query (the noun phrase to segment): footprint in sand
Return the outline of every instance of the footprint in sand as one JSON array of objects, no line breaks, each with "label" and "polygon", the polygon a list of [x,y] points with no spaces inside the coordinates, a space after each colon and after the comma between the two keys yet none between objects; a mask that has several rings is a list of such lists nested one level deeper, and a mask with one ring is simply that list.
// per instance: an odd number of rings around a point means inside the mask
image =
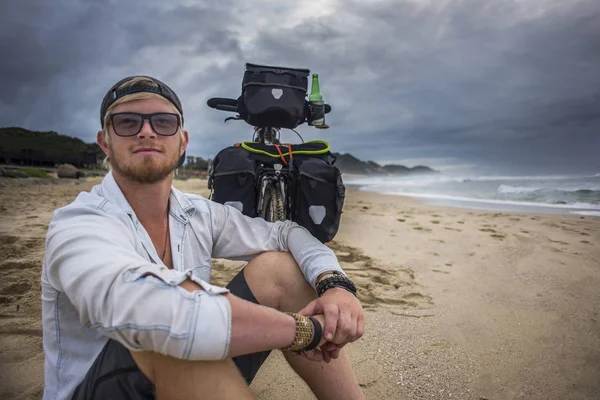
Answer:
[{"label": "footprint in sand", "polygon": [[0,246],[11,245],[15,243],[19,240],[19,237],[17,236],[8,235],[4,236],[0,236]]},{"label": "footprint in sand", "polygon": [[460,229],[450,227],[446,227],[443,229],[453,231],[462,232],[462,230]]},{"label": "footprint in sand", "polygon": [[30,290],[32,286],[28,281],[21,280],[13,283],[9,283],[0,288],[0,295],[22,295],[26,293]]},{"label": "footprint in sand", "polygon": [[45,238],[41,237],[23,237],[7,235],[8,236],[0,236],[0,253],[6,261],[11,258],[20,258],[30,254],[33,252],[43,250]]},{"label": "footprint in sand", "polygon": [[437,269],[432,269],[433,272],[446,274],[450,274],[450,272]]},{"label": "footprint in sand", "polygon": [[334,252],[348,275],[355,283],[358,291],[357,296],[365,307],[377,305],[400,305],[410,307],[426,308],[433,304],[432,298],[415,290],[416,281],[413,271],[409,268],[382,265],[376,260],[366,255],[359,249],[333,241],[327,244]]},{"label": "footprint in sand", "polygon": [[431,232],[432,230],[428,228],[425,228],[421,226],[414,226],[413,229],[425,232]]},{"label": "footprint in sand", "polygon": [[10,260],[10,259],[0,263],[0,271],[9,270],[21,270],[37,268],[41,267],[41,262],[34,260]]}]

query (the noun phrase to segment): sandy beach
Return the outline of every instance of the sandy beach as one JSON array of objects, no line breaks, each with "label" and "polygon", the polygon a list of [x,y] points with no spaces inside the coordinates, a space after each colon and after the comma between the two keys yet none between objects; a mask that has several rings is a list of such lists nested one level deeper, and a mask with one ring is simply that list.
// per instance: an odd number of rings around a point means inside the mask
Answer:
[{"label": "sandy beach", "polygon": [[[341,228],[331,245],[349,276],[356,282],[367,317],[365,337],[347,347],[360,383],[368,399],[541,399],[600,399],[600,217],[505,213],[431,206],[409,198],[348,190]],[[19,185],[5,179],[0,188],[0,399],[40,399],[43,388],[43,353],[41,331],[40,275],[46,230],[54,209],[72,201],[81,190],[89,190],[100,178],[51,184]],[[251,387],[259,399],[312,399],[310,391],[285,363],[280,353],[274,350]],[[238,271],[242,263],[214,260],[214,283],[224,284]],[[175,181],[177,188],[207,196],[206,180]]]}]

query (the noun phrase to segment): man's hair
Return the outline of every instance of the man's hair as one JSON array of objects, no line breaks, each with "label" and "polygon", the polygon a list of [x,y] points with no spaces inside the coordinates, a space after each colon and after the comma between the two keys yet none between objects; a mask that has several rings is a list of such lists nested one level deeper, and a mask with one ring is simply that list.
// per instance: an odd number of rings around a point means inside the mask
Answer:
[{"label": "man's hair", "polygon": [[[139,92],[137,93],[132,93],[118,99],[108,107],[104,116],[103,117],[103,135],[106,142],[110,144],[109,130],[108,125],[110,115],[113,109],[120,104],[136,100],[151,99],[158,99],[170,105],[179,117],[180,121],[183,121],[182,116],[178,109],[168,100],[166,98],[154,93],[144,92]],[[151,79],[144,77],[136,77],[120,85],[116,90],[122,90],[137,85],[158,87],[158,85]],[[103,161],[104,168],[111,170],[110,158],[106,156]],[[181,138],[184,139],[182,125],[180,125],[178,130]]]}]

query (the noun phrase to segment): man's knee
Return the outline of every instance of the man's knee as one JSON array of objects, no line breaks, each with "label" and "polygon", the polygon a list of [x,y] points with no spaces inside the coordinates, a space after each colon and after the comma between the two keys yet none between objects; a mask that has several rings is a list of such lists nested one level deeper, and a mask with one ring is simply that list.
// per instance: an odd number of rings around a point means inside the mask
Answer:
[{"label": "man's knee", "polygon": [[[293,299],[293,303],[292,308],[297,307],[297,304],[308,303],[313,295],[313,291],[292,255],[288,252],[265,252],[254,258],[246,267],[244,273],[248,285],[260,304],[279,309],[290,307],[290,299]],[[283,306],[281,299],[285,299]]]},{"label": "man's knee", "polygon": [[298,265],[292,255],[288,252],[283,252],[269,251],[261,254],[254,258],[246,267],[245,275],[247,279],[251,277],[259,278],[263,282],[268,282],[270,286],[275,286],[282,290],[290,289],[290,285],[296,285],[305,283],[304,277]]}]

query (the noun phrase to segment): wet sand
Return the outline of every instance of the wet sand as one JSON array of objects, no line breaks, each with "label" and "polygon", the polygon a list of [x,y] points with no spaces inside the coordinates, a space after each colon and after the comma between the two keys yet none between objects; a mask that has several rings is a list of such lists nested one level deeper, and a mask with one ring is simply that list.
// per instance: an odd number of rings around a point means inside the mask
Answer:
[{"label": "wet sand", "polygon": [[[358,379],[368,399],[600,399],[600,218],[558,215],[519,214],[429,206],[413,199],[348,190],[341,230],[330,245],[357,286],[367,317],[367,331],[362,340],[347,346]],[[54,209],[72,201],[81,190],[88,190],[98,179],[86,181],[63,181],[59,184],[15,185],[0,181],[0,362],[4,368],[0,378],[0,399],[40,399],[43,386],[43,353],[41,335],[40,273],[46,228]],[[274,350],[251,387],[259,399],[312,399],[310,391],[286,364],[280,353]],[[241,263],[215,259],[213,282],[224,284],[239,270]],[[206,195],[206,180],[175,181],[180,189]]]}]

